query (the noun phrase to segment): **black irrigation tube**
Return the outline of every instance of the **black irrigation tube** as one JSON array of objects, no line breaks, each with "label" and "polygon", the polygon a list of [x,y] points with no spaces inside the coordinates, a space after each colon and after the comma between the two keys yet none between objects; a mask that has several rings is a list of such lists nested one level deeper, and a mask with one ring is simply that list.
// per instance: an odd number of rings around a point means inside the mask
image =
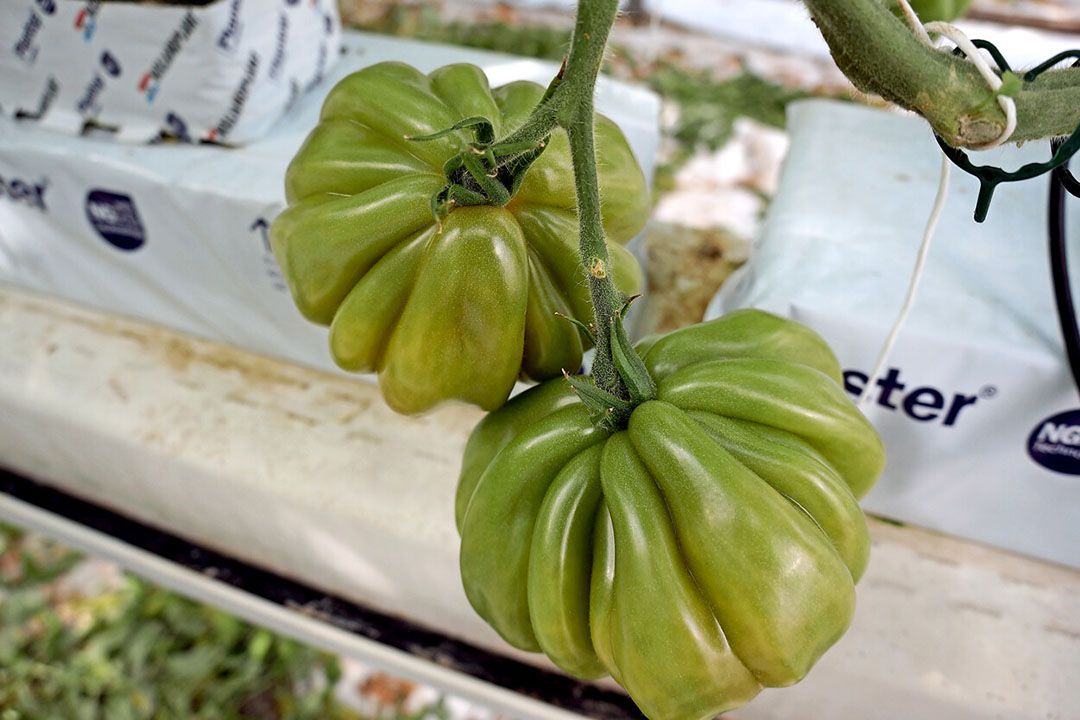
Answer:
[{"label": "black irrigation tube", "polygon": [[1066,191],[1074,195],[1080,195],[1080,182],[1069,172],[1067,163],[1054,169],[1051,174],[1048,209],[1049,256],[1055,302],[1067,358],[1075,387],[1080,391],[1080,330],[1070,280],[1066,242],[1066,218],[1065,207]]},{"label": "black irrigation tube", "polygon": [[568,711],[601,720],[641,720],[643,716],[627,695],[583,682],[506,657],[404,620],[367,608],[248,563],[217,552],[0,467],[0,492],[207,576],[215,580],[281,606],[306,613],[340,629]]}]

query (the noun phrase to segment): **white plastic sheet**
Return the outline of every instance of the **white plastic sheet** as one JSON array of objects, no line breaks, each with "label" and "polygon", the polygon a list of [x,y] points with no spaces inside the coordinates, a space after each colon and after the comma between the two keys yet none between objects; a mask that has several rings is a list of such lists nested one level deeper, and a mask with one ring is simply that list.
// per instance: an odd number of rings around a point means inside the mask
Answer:
[{"label": "white plastic sheet", "polygon": [[[957,170],[917,299],[867,411],[886,442],[890,459],[885,474],[863,504],[876,513],[1080,567],[1080,414],[1061,415],[1080,408],[1080,397],[1067,369],[1052,293],[1047,252],[1047,178],[999,187],[985,225],[972,221],[978,182]],[[845,369],[849,393],[861,391],[902,302],[939,177],[940,153],[925,122],[920,118],[829,101],[806,101],[793,105],[789,115],[792,144],[779,190],[749,264],[728,282],[709,309],[709,317],[737,307],[756,306],[805,322],[829,340]],[[1046,142],[976,154],[975,161],[1012,167],[1049,157]],[[1070,224],[1073,266],[1080,257],[1076,200]]]}]

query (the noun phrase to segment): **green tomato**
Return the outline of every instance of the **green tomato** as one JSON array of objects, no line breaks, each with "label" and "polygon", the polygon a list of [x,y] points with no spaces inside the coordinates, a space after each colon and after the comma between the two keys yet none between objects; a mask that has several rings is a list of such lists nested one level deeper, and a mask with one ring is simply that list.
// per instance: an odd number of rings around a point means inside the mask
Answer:
[{"label": "green tomato", "polygon": [[[419,413],[453,397],[493,410],[504,402],[518,376],[541,380],[579,369],[584,346],[578,330],[555,313],[587,320],[593,316],[579,256],[575,188],[566,133],[556,132],[508,205],[459,207],[438,224],[432,214],[431,199],[447,182],[442,165],[469,145],[465,130],[424,142],[403,139],[436,133],[469,116],[487,117],[500,138],[522,124],[545,91],[537,84],[518,81],[491,91],[482,70],[472,65],[450,65],[426,75],[402,63],[376,64],[346,77],[329,92],[318,123],[288,168],[286,179],[287,209],[273,222],[271,244],[300,312],[311,321],[330,326],[330,350],[336,363],[349,371],[376,372],[389,406],[403,413]],[[615,124],[600,115],[597,120],[598,163],[604,218],[615,281],[628,294],[639,289],[642,274],[633,256],[621,246],[641,229],[650,210],[645,179],[625,138]]]},{"label": "green tomato", "polygon": [[935,21],[951,21],[963,15],[971,5],[971,0],[909,0],[910,4],[923,23]]},{"label": "green tomato", "polygon": [[869,559],[868,529],[858,503],[884,468],[884,450],[877,433],[845,394],[839,364],[822,339],[801,325],[761,311],[745,310],[647,342],[643,362],[658,384],[658,397],[635,408],[625,429],[612,433],[597,428],[563,380],[548,381],[516,397],[477,426],[468,443],[458,489],[456,513],[461,537],[460,567],[466,593],[475,610],[514,647],[542,652],[567,673],[586,678],[611,674],[649,717],[664,720],[700,720],[746,703],[763,688],[796,683],[846,630],[854,609],[854,587]]}]

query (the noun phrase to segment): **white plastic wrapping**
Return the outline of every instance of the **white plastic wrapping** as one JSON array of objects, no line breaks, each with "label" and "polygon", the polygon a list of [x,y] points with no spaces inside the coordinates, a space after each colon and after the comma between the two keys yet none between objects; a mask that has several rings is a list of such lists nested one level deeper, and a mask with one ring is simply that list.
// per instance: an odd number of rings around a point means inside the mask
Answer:
[{"label": "white plastic wrapping", "polygon": [[61,0],[3,0],[0,4],[0,110],[5,115],[71,134],[80,134],[88,124],[110,130],[119,141],[146,142],[164,134],[185,141],[206,140],[240,145],[263,136],[303,91],[319,81],[338,58],[340,23],[335,0],[221,0],[202,7],[168,6],[144,3]]},{"label": "white plastic wrapping", "polygon": [[[0,117],[0,280],[58,295],[103,310],[135,316],[177,329],[332,371],[325,329],[309,323],[296,311],[269,247],[266,229],[284,205],[284,175],[287,165],[316,121],[324,96],[339,78],[381,60],[403,60],[427,72],[449,62],[472,62],[485,69],[493,86],[523,78],[546,84],[558,69],[555,65],[503,55],[349,32],[342,38],[346,54],[321,84],[301,98],[269,136],[241,148],[181,145],[130,146],[103,139],[69,137]],[[658,98],[649,91],[602,78],[598,88],[597,107],[620,125],[649,177],[658,141]]]},{"label": "white plastic wrapping", "polygon": [[[1047,178],[999,187],[985,225],[972,220],[978,185],[973,178],[955,170],[949,198],[914,306],[866,412],[882,434],[890,456],[885,474],[863,504],[873,512],[1080,567],[1080,411],[1080,396],[1068,372],[1052,292],[1047,251]],[[723,288],[708,311],[710,317],[738,307],[755,306],[800,320],[821,333],[836,351],[844,368],[849,392],[861,391],[901,305],[938,180],[941,155],[925,122],[919,118],[829,101],[806,101],[793,105],[789,115],[792,144],[779,190],[749,264]],[[975,162],[1014,167],[1050,156],[1045,142],[975,154]],[[1070,244],[1074,268],[1080,260],[1078,201],[1071,201]]]}]

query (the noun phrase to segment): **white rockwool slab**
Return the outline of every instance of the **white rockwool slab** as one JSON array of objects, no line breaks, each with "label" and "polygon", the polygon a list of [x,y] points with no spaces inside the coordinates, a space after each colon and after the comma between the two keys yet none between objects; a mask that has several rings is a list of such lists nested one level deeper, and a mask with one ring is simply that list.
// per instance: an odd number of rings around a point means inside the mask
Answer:
[{"label": "white rockwool slab", "polygon": [[[374,386],[0,286],[0,464],[202,544],[374,608],[505,654],[546,665],[542,658],[510,649],[472,612],[460,586],[452,499],[462,448],[480,413],[471,407],[447,406],[420,419],[397,416],[383,405]],[[922,720],[1068,720],[1080,717],[1080,691],[1074,679],[1080,663],[1080,572],[919,530],[872,522],[873,551],[852,628],[801,684],[767,692],[733,716],[747,720],[918,718]],[[206,585],[206,579],[128,559],[129,563],[180,589],[312,641],[506,709],[521,717],[549,717],[531,706],[486,693],[470,678],[441,675],[272,608],[259,613],[251,602]],[[0,499],[0,515],[12,516],[12,503]],[[125,562],[122,548],[107,552]]]}]

